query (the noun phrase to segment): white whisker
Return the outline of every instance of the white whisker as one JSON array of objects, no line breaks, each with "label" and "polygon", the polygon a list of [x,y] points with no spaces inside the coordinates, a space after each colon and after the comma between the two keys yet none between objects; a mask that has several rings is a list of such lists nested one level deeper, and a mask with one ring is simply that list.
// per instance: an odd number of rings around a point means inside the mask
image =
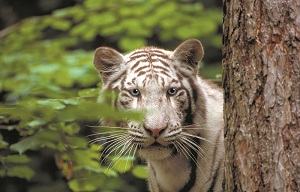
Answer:
[{"label": "white whisker", "polygon": [[189,137],[196,138],[197,138],[204,141],[209,142],[209,143],[214,145],[214,143],[208,140],[203,137],[189,133],[185,132],[181,132],[181,134]]},{"label": "white whisker", "polygon": [[[128,147],[130,146],[133,139],[134,138],[130,138],[128,141],[128,139],[125,141],[123,146],[121,147],[122,146],[118,147],[122,149],[117,153],[113,159],[113,161],[109,164],[108,169],[111,169],[117,164],[112,162],[116,161],[116,162],[120,161],[121,157],[126,155],[128,151]],[[127,167],[127,162],[126,165]]]},{"label": "white whisker", "polygon": [[186,151],[186,149],[181,145],[180,141],[176,140],[175,141],[174,145],[178,152],[182,152],[184,156],[188,159],[189,157],[188,153],[190,152]]},{"label": "white whisker", "polygon": [[179,147],[184,154],[187,158],[188,159],[189,158],[193,159],[194,162],[194,156],[193,158],[190,154],[190,151],[184,146],[181,140],[177,141],[176,141]]},{"label": "white whisker", "polygon": [[212,132],[216,132],[219,130],[209,129],[211,128],[207,128],[205,127],[204,129],[203,125],[199,124],[192,124],[188,125],[185,125],[181,127],[183,131],[184,130],[202,130]]},{"label": "white whisker", "polygon": [[[129,160],[129,156],[131,156],[131,152],[134,147],[134,144],[132,144],[132,140],[135,138],[132,138],[130,147],[127,154],[128,154],[128,156],[126,160],[125,167],[126,169],[128,161]],[[125,154],[126,156],[126,153]]]},{"label": "white whisker", "polygon": [[[107,151],[109,153],[105,156],[108,157],[112,152],[116,152],[116,150],[117,150],[123,146],[123,143],[125,143],[127,139],[127,136],[125,136],[121,138],[115,138],[114,140],[110,140],[109,143],[110,143],[107,148],[105,148],[100,157],[101,158],[103,153],[104,155]],[[101,161],[101,165],[103,162],[106,158],[105,158]]]},{"label": "white whisker", "polygon": [[[133,142],[133,146],[135,146],[133,153],[133,156],[136,156],[136,152],[138,147],[138,144],[134,143]],[[133,161],[131,162],[132,164],[133,167]]]},{"label": "white whisker", "polygon": [[[192,154],[190,150],[186,149],[184,150],[188,151],[188,155],[191,159],[196,165],[199,169],[203,175],[205,175],[200,166],[198,160],[197,162],[197,158]],[[185,143],[188,147],[190,145],[186,142],[188,141],[182,140],[180,141],[184,144],[181,145],[185,148],[185,144],[184,146]]]},{"label": "white whisker", "polygon": [[180,138],[183,139],[187,145],[191,148],[203,159],[204,159],[207,164],[208,162],[205,156],[206,155],[204,150],[199,146],[200,145],[194,142],[194,141],[189,139],[189,138],[184,137]]},{"label": "white whisker", "polygon": [[130,128],[126,127],[120,127],[106,126],[87,126],[93,128],[98,128],[111,129],[120,129],[127,130]]},{"label": "white whisker", "polygon": [[88,137],[102,135],[110,134],[123,133],[127,133],[123,131],[109,131],[111,132],[108,132],[94,133],[87,136]]},{"label": "white whisker", "polygon": [[112,135],[104,136],[97,138],[93,139],[88,142],[90,145],[95,143],[98,142],[112,139],[122,137],[128,135],[126,134],[118,134],[116,135]]}]

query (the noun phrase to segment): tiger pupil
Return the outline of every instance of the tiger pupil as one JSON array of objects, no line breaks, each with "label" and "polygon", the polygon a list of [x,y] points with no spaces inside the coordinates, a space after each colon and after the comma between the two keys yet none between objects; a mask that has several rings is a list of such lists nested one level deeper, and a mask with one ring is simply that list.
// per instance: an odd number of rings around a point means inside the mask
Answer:
[{"label": "tiger pupil", "polygon": [[167,92],[168,95],[175,95],[177,91],[175,88],[170,88]]},{"label": "tiger pupil", "polygon": [[138,89],[133,89],[132,91],[131,89],[131,94],[134,96],[139,96],[140,93]]}]

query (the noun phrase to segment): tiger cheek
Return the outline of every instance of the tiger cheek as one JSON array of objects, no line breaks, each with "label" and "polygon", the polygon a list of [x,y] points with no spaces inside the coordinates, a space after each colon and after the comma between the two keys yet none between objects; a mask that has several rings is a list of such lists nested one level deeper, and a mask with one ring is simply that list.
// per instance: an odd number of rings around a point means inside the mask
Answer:
[{"label": "tiger cheek", "polygon": [[117,108],[120,109],[134,109],[136,105],[136,101],[134,97],[133,99],[127,91],[121,91],[121,93],[119,95]]},{"label": "tiger cheek", "polygon": [[187,105],[187,100],[188,100],[185,94],[186,93],[182,93],[177,97],[176,98],[176,109],[182,113],[185,109]]}]

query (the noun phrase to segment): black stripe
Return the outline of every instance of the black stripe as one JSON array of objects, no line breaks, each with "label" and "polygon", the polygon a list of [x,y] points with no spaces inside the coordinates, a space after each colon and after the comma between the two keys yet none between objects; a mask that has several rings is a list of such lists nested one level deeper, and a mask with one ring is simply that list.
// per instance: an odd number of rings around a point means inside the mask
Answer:
[{"label": "black stripe", "polygon": [[[137,61],[135,62],[137,63],[133,64],[133,66],[129,69],[132,70],[132,71],[139,66],[141,62],[147,62],[147,60],[146,59],[142,59]],[[128,61],[128,64],[130,61],[132,60]]]},{"label": "black stripe", "polygon": [[[145,65],[141,66],[133,71],[133,73],[136,73],[146,68],[149,68],[149,65]],[[133,69],[133,68],[132,67],[132,69]]]},{"label": "black stripe", "polygon": [[[194,123],[194,115],[192,111],[192,105],[194,105],[196,104],[191,102],[193,97],[194,102],[196,102],[198,98],[198,94],[197,90],[192,87],[192,97],[190,94],[187,89],[185,90],[188,96],[189,100],[189,106],[186,110],[187,116],[186,114],[185,124],[189,125]],[[196,181],[197,167],[196,161],[195,163],[191,157],[190,162],[190,166],[191,170],[189,178],[189,180],[185,185],[180,191],[181,192],[187,192],[191,190],[194,186]],[[197,162],[198,158],[198,152],[191,148],[191,155]],[[194,142],[200,145],[200,139],[196,138],[194,138],[193,141]]]},{"label": "black stripe", "polygon": [[147,73],[150,73],[150,70],[145,70],[147,71],[140,71],[137,75],[138,77],[143,75]]},{"label": "black stripe", "polygon": [[193,124],[194,115],[192,111],[192,105],[191,96],[187,89],[185,89],[186,92],[189,99],[188,102],[189,102],[188,107],[185,111],[186,113],[185,121],[185,125],[189,125]]},{"label": "black stripe", "polygon": [[[149,164],[150,166],[150,170],[152,170],[155,180],[156,178],[156,173],[152,165],[150,164]],[[154,191],[153,183],[149,182],[149,187],[152,189],[149,191]]]},{"label": "black stripe", "polygon": [[[161,69],[163,71],[169,72],[170,70],[169,69],[158,65],[154,65],[153,68],[156,69]],[[154,60],[154,62],[155,62],[155,61]]]},{"label": "black stripe", "polygon": [[[190,163],[191,171],[190,173],[189,180],[185,185],[179,192],[186,192],[190,191],[195,184],[196,180],[197,166],[197,165],[191,158]],[[197,151],[196,151],[192,149],[191,150],[192,155],[191,156],[195,158],[196,161],[198,159],[198,155]],[[193,139],[194,142],[200,144],[200,140],[196,138],[197,139]]]},{"label": "black stripe", "polygon": [[108,85],[107,86],[108,88],[106,89],[111,90],[113,89],[113,84],[120,81],[120,79],[122,76],[126,77],[126,75],[127,71],[123,71],[123,72],[119,74],[115,77],[107,82]]},{"label": "black stripe", "polygon": [[207,192],[214,192],[214,188],[216,184],[217,178],[219,174],[219,171],[221,166],[222,160],[220,160],[219,164],[213,176],[212,181],[210,187]]},{"label": "black stripe", "polygon": [[[185,185],[180,191],[181,192],[186,192],[190,191],[190,189],[194,186],[196,179],[197,164],[194,162],[192,158],[190,160],[190,166],[191,170],[190,173],[189,180]],[[191,96],[187,89],[185,90],[189,99],[189,105],[187,109],[186,110],[185,124],[188,125],[193,124],[194,119],[194,115],[192,112],[192,105]],[[191,148],[191,156],[196,160],[198,159],[198,155],[197,151],[196,151]],[[196,143],[199,143],[199,139],[196,138],[192,140]]]},{"label": "black stripe", "polygon": [[[150,168],[153,172],[153,174],[155,179],[155,183],[158,183],[157,184],[157,185],[159,192],[162,192],[161,188],[158,181],[157,180],[157,175],[152,165],[150,163],[150,167],[152,168]],[[155,188],[153,185],[154,183],[150,184],[152,183],[149,184],[152,186],[149,186],[153,189],[150,191],[154,191],[154,187]]]},{"label": "black stripe", "polygon": [[[157,58],[155,61],[159,62],[163,65],[168,68],[170,67],[169,63],[166,61],[165,61],[166,60],[171,61],[174,61],[172,59],[166,58],[162,57],[164,58],[162,59],[162,58]],[[164,60],[163,59],[166,59]]]},{"label": "black stripe", "polygon": [[171,78],[171,76],[167,73],[163,71],[159,71],[161,72],[157,72]]},{"label": "black stripe", "polygon": [[[221,134],[223,130],[221,129],[220,129],[217,135],[217,138],[215,142],[215,146],[213,151],[213,155],[212,162],[216,162],[215,161],[215,160],[217,156],[217,150],[219,149],[219,145],[221,137]],[[215,164],[213,163],[212,163],[211,168],[211,173],[213,170],[213,168]]]},{"label": "black stripe", "polygon": [[146,48],[134,51],[130,56],[130,58],[132,57],[136,57],[136,56],[141,57],[150,56],[148,55],[160,57],[168,59],[170,59],[170,58],[165,52],[161,51],[158,49],[154,49],[150,47],[146,47]]},{"label": "black stripe", "polygon": [[198,91],[193,87],[192,86],[192,91],[194,102],[197,103],[198,97]]}]

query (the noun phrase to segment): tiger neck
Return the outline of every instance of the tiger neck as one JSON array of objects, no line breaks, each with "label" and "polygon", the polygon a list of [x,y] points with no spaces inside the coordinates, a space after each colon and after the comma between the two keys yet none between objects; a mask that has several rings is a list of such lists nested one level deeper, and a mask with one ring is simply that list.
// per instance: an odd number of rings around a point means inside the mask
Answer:
[{"label": "tiger neck", "polygon": [[191,164],[192,160],[186,157],[183,154],[179,153],[168,159],[153,161],[148,161],[149,173],[149,179],[151,187],[155,188],[160,190],[158,191],[184,191],[194,185],[194,183],[190,183],[193,179],[195,182],[195,167]]}]

